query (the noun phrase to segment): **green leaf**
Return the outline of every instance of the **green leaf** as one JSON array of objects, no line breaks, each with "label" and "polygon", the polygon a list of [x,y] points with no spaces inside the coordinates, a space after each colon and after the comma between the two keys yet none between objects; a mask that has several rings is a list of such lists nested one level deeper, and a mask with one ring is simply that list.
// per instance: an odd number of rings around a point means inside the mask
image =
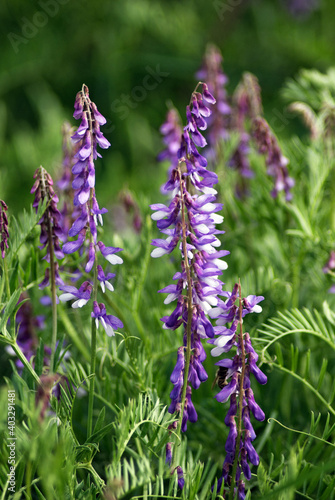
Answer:
[{"label": "green leaf", "polygon": [[37,351],[35,359],[35,371],[39,377],[42,373],[44,364],[44,343],[42,339],[41,338]]},{"label": "green leaf", "polygon": [[98,431],[93,433],[86,441],[85,444],[94,443],[99,443],[104,436],[112,430],[116,423],[112,422],[103,427],[99,430]]},{"label": "green leaf", "polygon": [[65,355],[68,350],[70,349],[71,345],[67,345],[64,349],[63,347],[64,345],[65,335],[62,335],[59,339],[55,353],[54,362],[54,371],[58,371],[57,370]]},{"label": "green leaf", "polygon": [[102,429],[105,418],[105,407],[103,407],[100,412],[96,423],[93,431],[93,435],[98,432]]},{"label": "green leaf", "polygon": [[18,288],[18,284],[19,268],[19,262],[18,258],[15,258],[14,261],[15,261],[14,266],[11,270],[10,268],[10,289],[13,290]]},{"label": "green leaf", "polygon": [[30,235],[34,228],[38,223],[46,209],[48,201],[46,198],[38,207],[37,213],[35,213],[35,209],[31,206],[29,212],[25,210],[23,212],[17,220],[13,215],[10,220],[11,226],[11,244],[9,254],[11,256],[16,255],[18,251],[22,245]]},{"label": "green leaf", "polygon": [[299,224],[304,235],[309,238],[313,240],[313,231],[310,222],[307,217],[308,210],[304,207],[303,206],[303,210],[302,210],[295,205],[291,204],[287,204],[288,209],[293,215]]},{"label": "green leaf", "polygon": [[6,327],[8,320],[12,313],[14,312],[21,293],[21,289],[18,289],[12,294],[6,306],[1,318],[0,325],[0,331],[4,336],[8,337],[8,335]]}]

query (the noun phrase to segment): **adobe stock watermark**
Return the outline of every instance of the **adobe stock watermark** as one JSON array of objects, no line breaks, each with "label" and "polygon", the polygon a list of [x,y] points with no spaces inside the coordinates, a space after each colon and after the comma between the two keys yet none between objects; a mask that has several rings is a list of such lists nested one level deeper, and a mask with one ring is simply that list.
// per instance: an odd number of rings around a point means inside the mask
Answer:
[{"label": "adobe stock watermark", "polygon": [[213,6],[215,10],[219,17],[220,21],[223,21],[227,12],[231,13],[231,12],[243,2],[243,0],[226,0],[224,1],[220,0],[214,0],[213,2]]},{"label": "adobe stock watermark", "polygon": [[14,494],[16,490],[16,428],[16,414],[15,407],[16,397],[15,390],[8,390],[8,395],[7,400],[8,406],[7,410],[8,426],[8,436],[7,440],[8,442],[7,446],[8,450],[8,458],[7,462],[9,467],[9,473],[7,474],[8,480],[8,490]]},{"label": "adobe stock watermark", "polygon": [[[139,104],[145,100],[150,92],[156,89],[160,83],[161,83],[171,74],[161,70],[158,63],[155,68],[148,66],[145,67],[146,73],[142,80],[141,85],[134,86],[128,94],[122,93],[117,99],[113,100],[111,106],[112,112],[118,115],[120,120],[125,120],[129,115],[131,110],[137,108]],[[105,135],[115,130],[115,125],[109,120],[107,120],[107,126],[104,130]]]},{"label": "adobe stock watermark", "polygon": [[7,36],[12,46],[15,53],[17,54],[21,45],[25,45],[33,38],[37,35],[40,30],[46,26],[50,18],[56,16],[59,11],[60,7],[68,3],[71,0],[40,0],[38,4],[41,9],[35,13],[31,19],[24,17],[21,18],[21,35],[13,32],[8,33]]},{"label": "adobe stock watermark", "polygon": [[271,116],[268,121],[272,128],[276,130],[276,132],[280,132],[284,130],[289,123],[293,118],[293,114],[292,113],[288,108],[289,107],[284,107],[281,112],[276,108],[271,109],[272,113]]}]

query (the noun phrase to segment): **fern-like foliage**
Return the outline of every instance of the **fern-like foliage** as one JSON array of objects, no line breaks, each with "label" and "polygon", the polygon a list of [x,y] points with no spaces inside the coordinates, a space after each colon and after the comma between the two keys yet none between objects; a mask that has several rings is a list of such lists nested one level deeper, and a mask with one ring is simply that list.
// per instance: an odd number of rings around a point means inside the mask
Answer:
[{"label": "fern-like foliage", "polygon": [[47,204],[47,200],[43,201],[45,202],[39,204],[37,212],[36,214],[35,209],[31,206],[29,211],[25,210],[20,215],[17,219],[13,215],[10,219],[10,255],[16,255],[20,248],[30,235],[45,211]]},{"label": "fern-like foliage", "polygon": [[326,343],[335,352],[335,330],[334,323],[330,322],[329,319],[322,315],[315,309],[312,313],[309,309],[305,308],[301,310],[297,309],[278,313],[277,317],[271,319],[259,331],[261,336],[256,340],[262,350],[263,356],[274,343],[281,341],[285,337],[300,333],[314,336]]}]

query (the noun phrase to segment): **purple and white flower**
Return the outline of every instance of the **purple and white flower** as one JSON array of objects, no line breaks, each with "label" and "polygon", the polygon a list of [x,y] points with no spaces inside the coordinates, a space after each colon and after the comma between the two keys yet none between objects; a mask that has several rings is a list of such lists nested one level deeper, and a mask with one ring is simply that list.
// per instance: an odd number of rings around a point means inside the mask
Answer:
[{"label": "purple and white flower", "polygon": [[105,331],[108,336],[115,336],[115,331],[119,328],[123,328],[123,323],[116,317],[112,315],[107,315],[105,305],[102,303],[98,304],[95,300],[93,306],[93,311],[91,314],[92,318],[95,318],[96,327],[98,328],[100,321]]},{"label": "purple and white flower", "polygon": [[89,300],[90,300],[92,291],[92,286],[90,282],[86,281],[80,286],[79,290],[73,286],[64,285],[59,287],[60,290],[65,292],[58,297],[61,302],[65,302],[70,300],[77,299],[71,304],[72,308],[80,308],[86,305]]}]

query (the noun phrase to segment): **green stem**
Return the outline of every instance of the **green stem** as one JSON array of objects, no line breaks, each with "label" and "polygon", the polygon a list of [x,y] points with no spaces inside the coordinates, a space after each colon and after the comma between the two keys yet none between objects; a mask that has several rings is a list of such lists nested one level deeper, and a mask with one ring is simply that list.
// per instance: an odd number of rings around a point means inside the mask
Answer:
[{"label": "green stem", "polygon": [[[96,368],[96,346],[97,342],[96,337],[96,327],[95,318],[92,318],[91,327],[91,362],[90,375],[91,375],[89,387],[89,397],[88,412],[87,435],[88,439],[91,436],[92,432],[93,415],[94,395],[95,380]],[[98,284],[97,275],[97,265],[94,265],[94,271],[93,294],[93,302],[97,300],[97,288]]]},{"label": "green stem", "polygon": [[331,196],[330,198],[331,202],[330,221],[330,226],[332,231],[334,232],[335,230],[335,170],[334,165],[333,165],[331,173],[331,185],[330,190],[331,188]]},{"label": "green stem", "polygon": [[[141,263],[141,268],[137,284],[135,290],[133,301],[133,310],[137,313],[139,309],[140,302],[141,296],[148,271],[150,261],[151,249],[147,244],[147,249],[142,262]],[[148,233],[147,240],[151,240],[152,235],[151,234],[151,218],[148,227]]]},{"label": "green stem", "polygon": [[82,339],[78,336],[76,329],[73,326],[66,312],[63,307],[60,307],[58,312],[61,320],[70,338],[73,343],[81,353],[84,356],[85,360],[89,361],[90,359],[90,355],[88,350],[85,346]]},{"label": "green stem", "polygon": [[105,483],[104,481],[95,470],[91,463],[86,463],[88,464],[77,464],[77,469],[83,469],[87,470],[91,473],[95,483],[99,490],[101,495],[103,493],[102,489],[105,487]]},{"label": "green stem", "polygon": [[292,308],[298,308],[299,306],[300,279],[301,269],[301,265],[303,261],[305,255],[305,251],[304,244],[302,244],[298,255],[294,263],[292,271],[292,289],[293,287],[292,296]]},{"label": "green stem", "polygon": [[[96,370],[96,357],[97,343],[96,320],[93,316],[91,322],[91,359],[90,372],[89,395],[88,410],[87,433],[88,440],[92,433],[93,422],[94,393]],[[90,160],[93,164],[94,159],[93,148],[93,123],[90,105],[90,101],[88,97],[88,89],[85,84],[83,84],[81,93],[85,103],[85,112],[88,120],[91,137],[91,149]],[[94,303],[97,302],[98,286],[98,279],[97,260],[95,257],[94,267],[93,290],[93,309],[94,307]],[[90,188],[89,209],[89,213],[92,214],[94,194],[94,187]],[[95,243],[93,235],[91,232],[90,237],[90,245],[94,245]]]},{"label": "green stem", "polygon": [[242,308],[241,285],[239,279],[239,323],[240,325],[239,342],[241,348],[242,362],[242,368],[240,377],[239,384],[238,411],[237,435],[236,440],[235,454],[231,478],[231,483],[230,487],[229,500],[234,500],[234,494],[235,480],[239,456],[240,450],[240,444],[242,432],[242,412],[243,408],[244,388],[244,379],[246,366],[245,361],[245,352],[243,336],[242,315]]},{"label": "green stem", "polygon": [[30,500],[31,500],[32,496],[31,495],[31,482],[32,466],[30,460],[28,460],[26,468],[26,476],[27,494],[27,499]]},{"label": "green stem", "polygon": [[41,382],[39,377],[29,362],[20,348],[16,342],[14,342],[10,344],[14,351],[17,356],[23,364],[34,379],[41,386]]},{"label": "green stem", "polygon": [[3,266],[5,282],[6,290],[7,297],[9,298],[11,294],[10,293],[10,288],[8,270],[6,255],[5,258],[3,260]]},{"label": "green stem", "polygon": [[49,246],[50,260],[50,275],[51,287],[52,309],[52,333],[51,348],[50,369],[53,374],[55,367],[54,365],[55,361],[55,356],[57,337],[57,297],[56,292],[55,271],[54,250],[52,242],[52,232],[50,219],[48,219]]},{"label": "green stem", "polygon": [[55,275],[55,261],[53,239],[53,230],[51,218],[51,214],[49,210],[50,204],[52,200],[51,194],[47,186],[47,182],[46,178],[47,172],[41,165],[40,170],[40,177],[42,188],[42,200],[47,199],[48,201],[48,207],[45,213],[45,217],[47,222],[48,242],[48,250],[50,258],[50,266],[49,270],[50,274],[50,283],[52,303],[52,335],[51,346],[50,369],[52,374],[54,371],[54,361],[57,338],[57,303]]}]

